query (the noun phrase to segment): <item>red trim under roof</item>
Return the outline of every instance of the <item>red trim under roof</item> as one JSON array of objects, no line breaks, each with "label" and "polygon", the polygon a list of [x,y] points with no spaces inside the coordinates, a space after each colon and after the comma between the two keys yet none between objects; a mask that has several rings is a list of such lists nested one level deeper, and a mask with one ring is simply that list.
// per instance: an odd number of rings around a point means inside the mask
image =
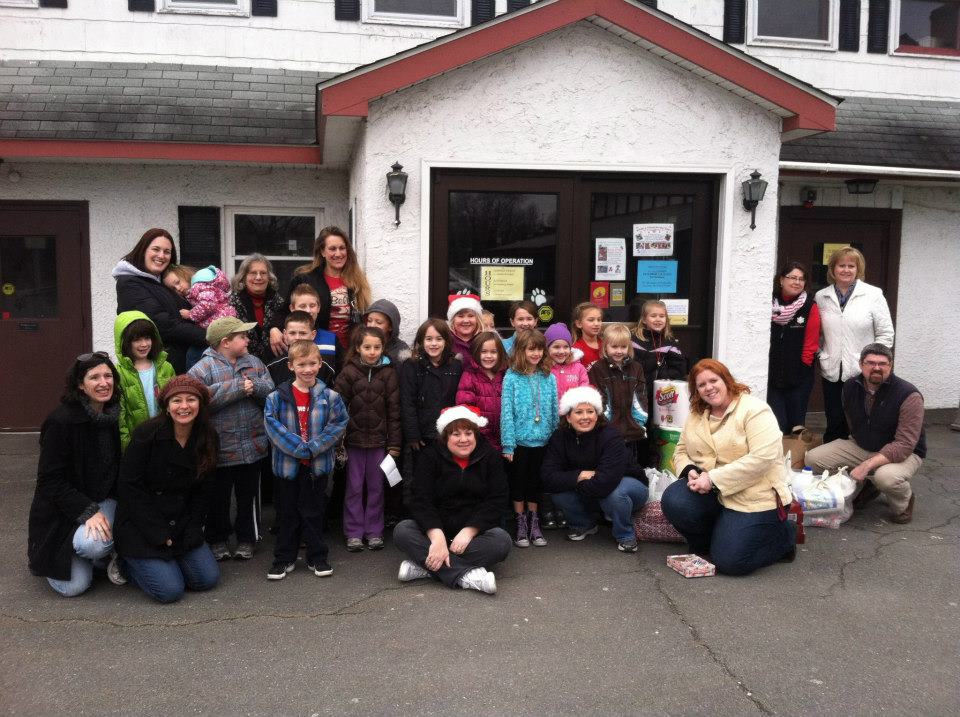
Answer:
[{"label": "red trim under roof", "polygon": [[376,64],[368,70],[359,70],[329,84],[321,83],[320,111],[323,115],[366,116],[370,100],[502,51],[579,21],[596,16],[636,35],[792,113],[793,117],[788,118],[791,130],[831,131],[835,129],[835,108],[833,104],[740,56],[739,52],[712,42],[670,22],[656,12],[623,0],[558,0],[552,3],[538,3],[489,26],[462,32],[447,41],[440,40],[419,51],[415,49],[393,60]]},{"label": "red trim under roof", "polygon": [[7,158],[28,157],[32,158],[161,160],[169,161],[232,162],[286,164],[308,164],[319,165],[323,162],[319,146],[254,145],[124,141],[57,140],[49,139],[0,139],[0,157]]}]

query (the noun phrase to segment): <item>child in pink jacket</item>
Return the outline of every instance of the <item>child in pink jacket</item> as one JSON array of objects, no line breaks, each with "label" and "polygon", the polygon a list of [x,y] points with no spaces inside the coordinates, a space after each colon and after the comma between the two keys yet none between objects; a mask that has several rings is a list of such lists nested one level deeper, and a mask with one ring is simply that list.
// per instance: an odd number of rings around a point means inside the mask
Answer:
[{"label": "child in pink jacket", "polygon": [[572,349],[572,336],[566,325],[561,323],[554,323],[548,327],[544,334],[547,347],[548,354],[554,364],[551,370],[557,381],[558,403],[568,389],[575,387],[589,385],[587,370],[579,360],[582,356],[582,352],[578,349]]},{"label": "child in pink jacket", "polygon": [[190,310],[181,310],[182,317],[192,321],[202,328],[206,328],[217,319],[225,317],[237,317],[236,311],[231,304],[230,297],[230,285],[223,271],[211,265],[194,273],[190,280],[191,284],[185,296],[192,306]]}]

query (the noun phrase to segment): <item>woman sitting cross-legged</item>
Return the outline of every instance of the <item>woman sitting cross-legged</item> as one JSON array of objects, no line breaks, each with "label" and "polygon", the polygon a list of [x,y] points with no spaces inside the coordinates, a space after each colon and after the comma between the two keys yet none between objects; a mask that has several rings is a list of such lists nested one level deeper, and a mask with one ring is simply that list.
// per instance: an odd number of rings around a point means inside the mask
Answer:
[{"label": "woman sitting cross-legged", "polygon": [[220,576],[218,564],[204,539],[203,526],[206,490],[216,467],[218,440],[208,416],[209,393],[205,385],[189,375],[180,375],[169,381],[160,395],[161,414],[141,424],[135,429],[121,464],[115,532],[118,551],[131,578],[149,596],[162,603],[175,602],[182,597],[185,589],[206,590],[216,586]]},{"label": "woman sitting cross-legged", "polygon": [[613,533],[620,551],[631,553],[637,551],[632,515],[646,503],[648,487],[628,473],[638,473],[638,467],[629,465],[628,452],[621,435],[602,415],[602,397],[593,386],[582,386],[567,390],[560,402],[561,424],[553,434],[547,446],[541,474],[544,489],[552,495],[554,504],[563,511],[570,527],[568,539],[578,541],[598,531],[594,513],[600,511],[613,522]]},{"label": "woman sitting cross-legged", "polygon": [[694,366],[689,375],[691,411],[674,454],[674,467],[679,480],[668,487],[662,497],[662,509],[665,516],[688,541],[691,552],[710,557],[718,572],[733,575],[744,575],[782,559],[790,561],[795,555],[796,524],[787,519],[784,507],[793,500],[783,476],[782,435],[777,420],[769,406],[761,400],[749,395],[749,388],[735,381],[725,365],[713,359],[703,359]]},{"label": "woman sitting cross-legged", "polygon": [[423,450],[416,468],[409,507],[413,519],[404,520],[394,528],[393,539],[398,548],[410,558],[401,563],[398,577],[402,582],[433,576],[449,587],[472,589],[491,594],[496,592],[495,575],[487,569],[505,559],[511,547],[511,537],[497,525],[506,508],[508,496],[507,480],[500,455],[478,432],[487,422],[474,407],[460,405],[444,409],[437,421],[438,439]]}]

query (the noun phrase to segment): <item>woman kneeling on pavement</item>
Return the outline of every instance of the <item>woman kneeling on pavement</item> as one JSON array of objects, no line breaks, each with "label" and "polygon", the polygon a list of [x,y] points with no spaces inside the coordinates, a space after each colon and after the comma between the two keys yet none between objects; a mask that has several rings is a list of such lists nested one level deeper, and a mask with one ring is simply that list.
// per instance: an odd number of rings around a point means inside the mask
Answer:
[{"label": "woman kneeling on pavement", "polygon": [[691,399],[691,411],[674,454],[674,468],[679,480],[668,487],[662,498],[662,512],[690,544],[690,551],[713,561],[718,572],[733,575],[744,575],[780,560],[792,560],[795,555],[796,525],[786,518],[785,508],[793,499],[783,475],[782,435],[777,420],[769,406],[761,400],[750,396],[748,387],[735,381],[725,365],[713,359],[703,359],[694,366],[688,377]]},{"label": "woman kneeling on pavement", "polygon": [[632,516],[647,500],[647,486],[627,473],[640,474],[637,466],[628,466],[629,459],[622,435],[602,415],[602,397],[593,386],[582,386],[567,390],[560,403],[561,424],[551,437],[547,446],[541,474],[544,490],[552,494],[554,504],[564,512],[570,527],[568,538],[576,542],[598,531],[595,512],[601,511],[613,524],[613,533],[620,551],[630,553],[638,551]]},{"label": "woman kneeling on pavement", "polygon": [[218,583],[220,575],[218,564],[204,539],[203,526],[206,489],[216,467],[218,443],[217,436],[208,419],[209,394],[206,386],[192,376],[180,375],[169,381],[160,395],[161,414],[136,427],[124,456],[119,477],[117,518],[115,529],[117,546],[128,575],[149,596],[162,603],[175,602],[183,596],[185,588],[198,591],[210,589]]},{"label": "woman kneeling on pavement", "polygon": [[[44,422],[41,430],[37,485],[29,515],[28,542],[29,567],[33,574],[46,577],[52,589],[66,597],[79,596],[91,586],[94,566],[105,568],[113,547],[113,526],[116,507],[116,481],[120,462],[119,409],[119,374],[104,351],[79,355],[68,373],[61,403]],[[119,576],[116,563],[110,561],[108,573]]]},{"label": "woman kneeling on pavement", "polygon": [[434,576],[450,588],[459,587],[494,594],[496,590],[495,575],[487,569],[506,558],[511,546],[510,535],[498,526],[507,505],[508,493],[507,481],[500,455],[478,432],[487,423],[476,407],[461,405],[444,409],[437,421],[438,439],[423,450],[416,469],[408,508],[413,518],[400,522],[393,530],[394,544],[410,558],[402,562],[398,577],[402,582]]}]

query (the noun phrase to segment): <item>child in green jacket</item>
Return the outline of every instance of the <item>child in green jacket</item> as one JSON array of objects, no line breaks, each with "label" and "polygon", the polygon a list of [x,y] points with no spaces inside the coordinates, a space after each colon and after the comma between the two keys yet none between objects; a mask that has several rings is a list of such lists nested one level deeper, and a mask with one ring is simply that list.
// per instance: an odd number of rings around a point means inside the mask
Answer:
[{"label": "child in green jacket", "polygon": [[157,415],[159,410],[157,397],[160,391],[175,374],[173,367],[167,361],[156,325],[141,311],[126,311],[117,316],[114,327],[117,361],[116,365],[120,378],[121,392],[119,424],[122,450],[126,448],[133,430],[141,423]]}]

